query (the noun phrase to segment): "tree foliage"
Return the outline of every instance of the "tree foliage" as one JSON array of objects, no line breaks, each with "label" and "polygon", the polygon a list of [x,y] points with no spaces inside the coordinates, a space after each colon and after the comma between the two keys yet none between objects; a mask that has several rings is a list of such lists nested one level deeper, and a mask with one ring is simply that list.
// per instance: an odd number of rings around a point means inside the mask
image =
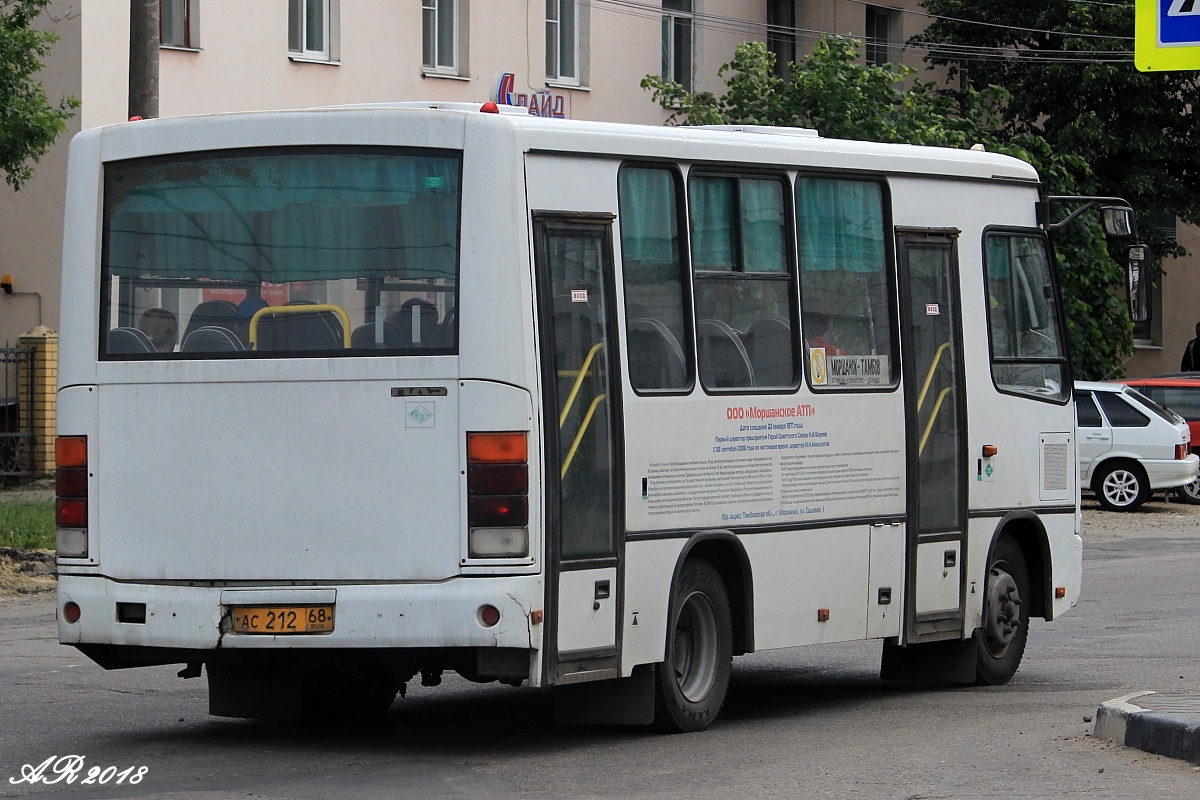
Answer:
[{"label": "tree foliage", "polygon": [[58,37],[54,32],[38,30],[31,26],[51,0],[0,0],[0,168],[5,174],[6,182],[16,190],[32,176],[32,163],[37,163],[65,128],[65,123],[79,103],[75,98],[64,98],[55,106],[51,104],[41,83],[34,78]]},{"label": "tree foliage", "polygon": [[[726,85],[723,94],[688,92],[675,82],[648,75],[641,83],[663,107],[672,110],[670,124],[751,124],[816,128],[825,137],[965,148],[977,145],[1025,160],[1037,169],[1050,194],[1094,194],[1095,179],[1086,160],[1074,154],[1057,152],[1038,131],[1006,129],[1002,119],[1013,98],[998,86],[972,87],[953,95],[934,83],[917,80],[915,71],[902,65],[864,66],[858,58],[858,41],[826,35],[815,44],[812,54],[793,66],[787,80],[774,73],[774,57],[761,42],[739,44],[733,60],[717,73]],[[1119,369],[1121,352],[1131,350],[1130,327],[1124,305],[1111,288],[1123,282],[1123,269],[1110,258],[1103,233],[1096,219],[1085,217],[1055,237],[1075,375],[1092,378],[1114,374]]]}]

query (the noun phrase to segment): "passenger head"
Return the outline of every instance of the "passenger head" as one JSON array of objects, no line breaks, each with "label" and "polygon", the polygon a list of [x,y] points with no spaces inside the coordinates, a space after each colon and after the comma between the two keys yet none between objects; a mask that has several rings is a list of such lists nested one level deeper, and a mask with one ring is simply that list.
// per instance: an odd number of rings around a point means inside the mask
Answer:
[{"label": "passenger head", "polygon": [[236,310],[233,323],[234,331],[244,344],[248,344],[250,336],[250,323],[256,312],[269,305],[259,297],[248,297],[239,304]]},{"label": "passenger head", "polygon": [[137,327],[150,338],[158,352],[170,352],[174,349],[178,336],[178,324],[175,315],[171,312],[162,308],[152,308],[143,313]]}]

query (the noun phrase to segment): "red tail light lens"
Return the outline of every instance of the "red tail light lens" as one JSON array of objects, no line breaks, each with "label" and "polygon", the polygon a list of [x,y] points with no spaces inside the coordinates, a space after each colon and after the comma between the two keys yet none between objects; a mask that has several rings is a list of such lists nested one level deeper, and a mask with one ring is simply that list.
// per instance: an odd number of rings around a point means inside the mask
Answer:
[{"label": "red tail light lens", "polygon": [[524,494],[528,493],[528,470],[526,464],[515,464],[511,465],[476,465],[468,467],[468,490],[471,495],[503,495]]},{"label": "red tail light lens", "polygon": [[525,526],[528,521],[528,501],[526,496],[481,496],[479,497],[470,497],[468,501],[468,525],[473,528],[478,527],[502,527]]},{"label": "red tail light lens", "polygon": [[88,475],[86,467],[60,467],[56,467],[55,478],[57,496],[61,498],[87,498],[87,485]]},{"label": "red tail light lens", "polygon": [[56,503],[56,526],[62,528],[85,528],[87,524],[87,500],[83,498],[57,498]]},{"label": "red tail light lens", "polygon": [[1188,449],[1186,444],[1178,444],[1175,448],[1175,460],[1183,460],[1187,458],[1188,454]]}]

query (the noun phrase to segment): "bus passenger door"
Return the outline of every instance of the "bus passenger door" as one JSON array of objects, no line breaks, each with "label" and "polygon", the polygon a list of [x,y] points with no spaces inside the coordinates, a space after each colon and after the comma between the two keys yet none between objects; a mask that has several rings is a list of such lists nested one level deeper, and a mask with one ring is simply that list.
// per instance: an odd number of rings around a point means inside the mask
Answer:
[{"label": "bus passenger door", "polygon": [[897,230],[904,356],[909,486],[908,493],[909,522],[907,538],[906,595],[907,642],[960,638],[963,626],[966,505],[966,401],[962,367],[960,310],[955,246],[958,230]]},{"label": "bus passenger door", "polygon": [[619,677],[618,631],[622,543],[618,515],[622,468],[615,430],[619,383],[613,371],[616,349],[612,336],[613,256],[611,215],[535,215],[534,224],[544,378],[548,619],[546,665],[548,682],[560,684]]}]

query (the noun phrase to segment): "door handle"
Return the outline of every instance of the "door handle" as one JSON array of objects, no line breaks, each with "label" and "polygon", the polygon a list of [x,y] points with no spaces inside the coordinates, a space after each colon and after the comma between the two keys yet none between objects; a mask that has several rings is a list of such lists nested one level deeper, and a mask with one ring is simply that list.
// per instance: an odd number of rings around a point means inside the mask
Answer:
[{"label": "door handle", "polygon": [[1103,434],[1088,434],[1085,438],[1093,440],[1098,440],[1107,441],[1111,438],[1107,435]]},{"label": "door handle", "polygon": [[595,581],[594,594],[593,610],[597,611],[601,608],[600,600],[610,598],[610,581],[607,579]]}]

